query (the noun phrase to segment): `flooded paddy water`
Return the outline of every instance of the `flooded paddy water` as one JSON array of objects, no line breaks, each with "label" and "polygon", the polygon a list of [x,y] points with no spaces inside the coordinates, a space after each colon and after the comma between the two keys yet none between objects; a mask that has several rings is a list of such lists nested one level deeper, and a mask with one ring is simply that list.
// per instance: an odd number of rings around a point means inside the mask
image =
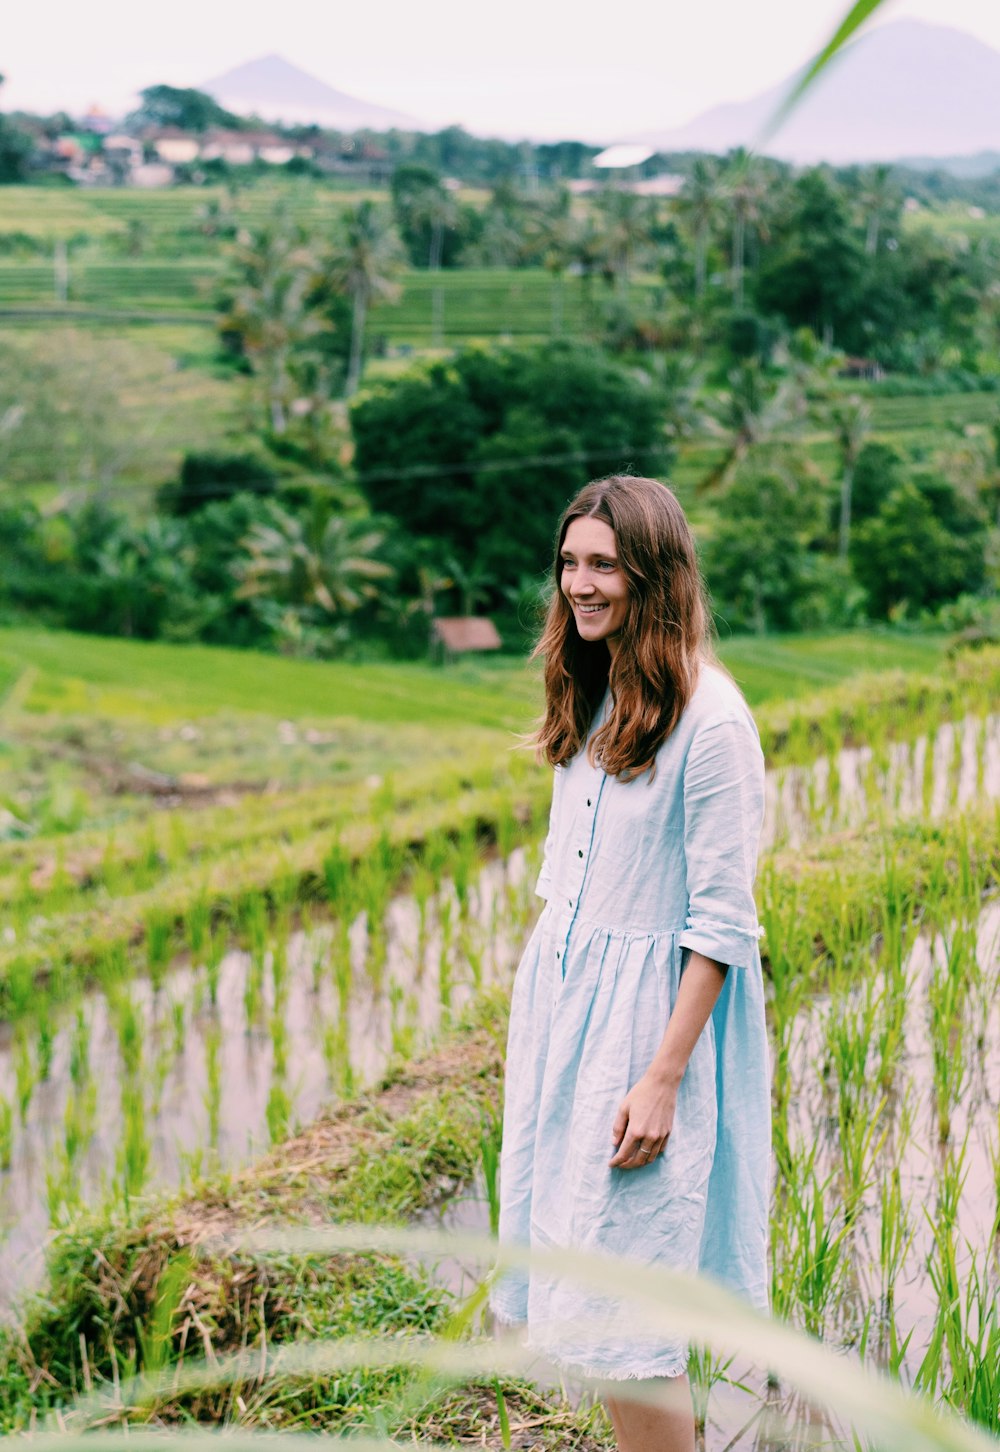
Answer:
[{"label": "flooded paddy water", "polygon": [[[465,880],[392,898],[371,930],[363,910],[344,923],[314,920],[259,933],[252,947],[174,962],[159,983],[137,977],[4,1027],[0,1055],[0,1298],[8,1308],[17,1292],[39,1280],[49,1230],[82,1207],[180,1184],[200,1169],[240,1166],[333,1101],[374,1082],[393,1056],[412,1057],[483,985],[508,982],[534,911],[538,847],[480,864]],[[997,1005],[999,908],[980,904],[978,894],[944,930],[901,930],[873,959],[871,941],[844,942],[822,993],[802,992],[775,978],[771,1005],[775,1068],[774,1307],[832,1344],[865,1353],[936,1395],[946,1395],[963,1346],[970,1362],[1000,1352],[993,1245],[1000,1173],[1000,1009]],[[908,817],[939,818],[1000,794],[1000,716],[946,723],[931,739],[844,750],[809,767],[768,772],[764,851],[805,843],[818,835]],[[760,1373],[752,1373],[753,1396],[733,1388],[740,1371],[708,1360],[704,1380],[712,1386],[708,1447],[751,1447],[761,1435]],[[462,1223],[489,1223],[483,1195],[447,1208]]]}]

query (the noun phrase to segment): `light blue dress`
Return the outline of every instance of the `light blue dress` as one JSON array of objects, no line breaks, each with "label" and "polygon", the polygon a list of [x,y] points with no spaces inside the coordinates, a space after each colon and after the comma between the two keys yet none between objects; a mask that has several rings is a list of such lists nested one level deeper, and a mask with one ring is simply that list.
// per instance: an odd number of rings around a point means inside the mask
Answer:
[{"label": "light blue dress", "polygon": [[[658,751],[655,770],[625,784],[589,763],[585,748],[564,768],[556,768],[549,829],[537,892],[547,900],[518,967],[511,1007],[501,1170],[500,1240],[547,1246],[584,1247],[710,1275],[765,1309],[770,1139],[769,1069],[757,918],[752,891],[764,800],[764,765],[757,730],[742,696],[724,672],[706,664],[679,724]],[[612,1379],[676,1376],[686,1369],[687,1347],[636,1331],[634,1312],[567,1280],[510,1272],[498,1281],[490,1301],[503,1322],[528,1322],[528,1343],[565,1366]],[[722,994],[690,1057],[679,1091],[673,1128],[664,1155],[639,1170],[611,1169],[613,1122],[621,1100],[650,1064],[672,1011],[688,949],[729,965]],[[609,709],[607,695],[591,728],[595,731]]]}]

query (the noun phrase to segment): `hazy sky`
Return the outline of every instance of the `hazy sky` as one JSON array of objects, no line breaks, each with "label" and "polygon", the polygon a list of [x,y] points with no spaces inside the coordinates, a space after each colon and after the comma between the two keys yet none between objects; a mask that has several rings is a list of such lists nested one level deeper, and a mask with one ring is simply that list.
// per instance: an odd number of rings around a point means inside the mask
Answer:
[{"label": "hazy sky", "polygon": [[[128,110],[139,87],[159,82],[189,87],[264,53],[276,52],[338,89],[411,114],[432,126],[458,122],[479,133],[608,140],[637,131],[679,124],[713,104],[746,98],[779,81],[814,54],[849,7],[848,0],[625,0],[613,5],[574,0],[370,0],[364,4],[310,0],[180,0],[148,7],[132,0],[53,0],[8,6],[0,36],[0,69],[8,78],[0,97],[3,109],[83,109],[93,101],[113,112]],[[887,0],[877,23],[907,17],[967,30],[1000,51],[1000,0]]]}]

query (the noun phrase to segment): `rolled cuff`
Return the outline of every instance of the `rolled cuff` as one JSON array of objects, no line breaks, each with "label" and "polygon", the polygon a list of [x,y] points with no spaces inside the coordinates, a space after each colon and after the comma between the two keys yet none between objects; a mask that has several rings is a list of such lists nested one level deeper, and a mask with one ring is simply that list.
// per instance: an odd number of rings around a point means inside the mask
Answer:
[{"label": "rolled cuff", "polygon": [[536,895],[547,901],[551,895],[551,877],[547,867],[543,867],[538,876],[534,890]]},{"label": "rolled cuff", "polygon": [[679,940],[679,946],[699,953],[717,962],[736,967],[744,967],[754,962],[758,949],[758,941],[764,929],[755,925],[752,929],[742,928],[717,919],[703,918],[689,918]]}]

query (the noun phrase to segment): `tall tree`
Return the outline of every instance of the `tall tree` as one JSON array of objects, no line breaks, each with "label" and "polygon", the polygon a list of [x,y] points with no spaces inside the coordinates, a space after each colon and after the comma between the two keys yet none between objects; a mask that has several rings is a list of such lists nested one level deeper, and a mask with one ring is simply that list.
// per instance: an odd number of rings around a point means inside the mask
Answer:
[{"label": "tall tree", "polygon": [[237,598],[270,597],[295,606],[316,606],[330,616],[353,613],[378,593],[378,583],[393,575],[390,566],[374,557],[384,540],[384,534],[372,525],[371,519],[350,517],[339,511],[333,499],[317,491],[305,515],[293,514],[271,501],[267,505],[268,520],[253,525],[245,541],[249,558],[235,569],[240,582]]},{"label": "tall tree", "polygon": [[872,257],[877,254],[881,231],[884,224],[898,216],[902,198],[894,181],[891,167],[883,163],[870,167],[862,174],[859,200],[866,226],[865,254]]},{"label": "tall tree", "polygon": [[731,221],[731,253],[732,283],[734,306],[739,310],[744,307],[746,254],[748,232],[764,230],[764,203],[768,193],[768,179],[760,159],[743,148],[739,148],[730,153],[724,166],[723,183]]},{"label": "tall tree", "polygon": [[367,199],[343,213],[341,231],[323,265],[325,273],[349,298],[352,306],[351,341],[345,393],[349,398],[356,392],[361,378],[366,321],[370,307],[379,300],[393,301],[398,298],[400,287],[396,280],[405,265],[402,244],[390,215]]},{"label": "tall tree", "polygon": [[594,213],[606,275],[625,291],[635,264],[652,240],[656,225],[656,203],[653,199],[619,187],[607,187],[598,194],[595,200]]},{"label": "tall tree", "polygon": [[307,345],[326,325],[325,320],[307,304],[315,267],[315,257],[304,236],[282,219],[277,219],[254,233],[243,233],[232,249],[232,276],[219,327],[225,337],[235,338],[259,380],[270,431],[280,436],[286,430],[289,405],[296,393],[296,363],[307,349]]},{"label": "tall tree", "polygon": [[541,199],[528,216],[528,244],[531,255],[542,263],[553,279],[552,304],[552,336],[557,338],[561,337],[563,325],[565,275],[574,258],[581,226],[572,211],[572,194],[564,187],[556,190],[551,196]]},{"label": "tall tree", "polygon": [[836,404],[830,409],[830,419],[840,459],[841,472],[838,553],[842,559],[847,560],[850,548],[853,479],[858,459],[870,429],[872,408],[858,396],[853,396]]},{"label": "tall tree", "polygon": [[707,255],[710,238],[718,220],[724,197],[717,163],[714,158],[697,157],[676,201],[676,207],[690,229],[694,249],[695,265],[695,297],[700,300],[706,287]]}]

